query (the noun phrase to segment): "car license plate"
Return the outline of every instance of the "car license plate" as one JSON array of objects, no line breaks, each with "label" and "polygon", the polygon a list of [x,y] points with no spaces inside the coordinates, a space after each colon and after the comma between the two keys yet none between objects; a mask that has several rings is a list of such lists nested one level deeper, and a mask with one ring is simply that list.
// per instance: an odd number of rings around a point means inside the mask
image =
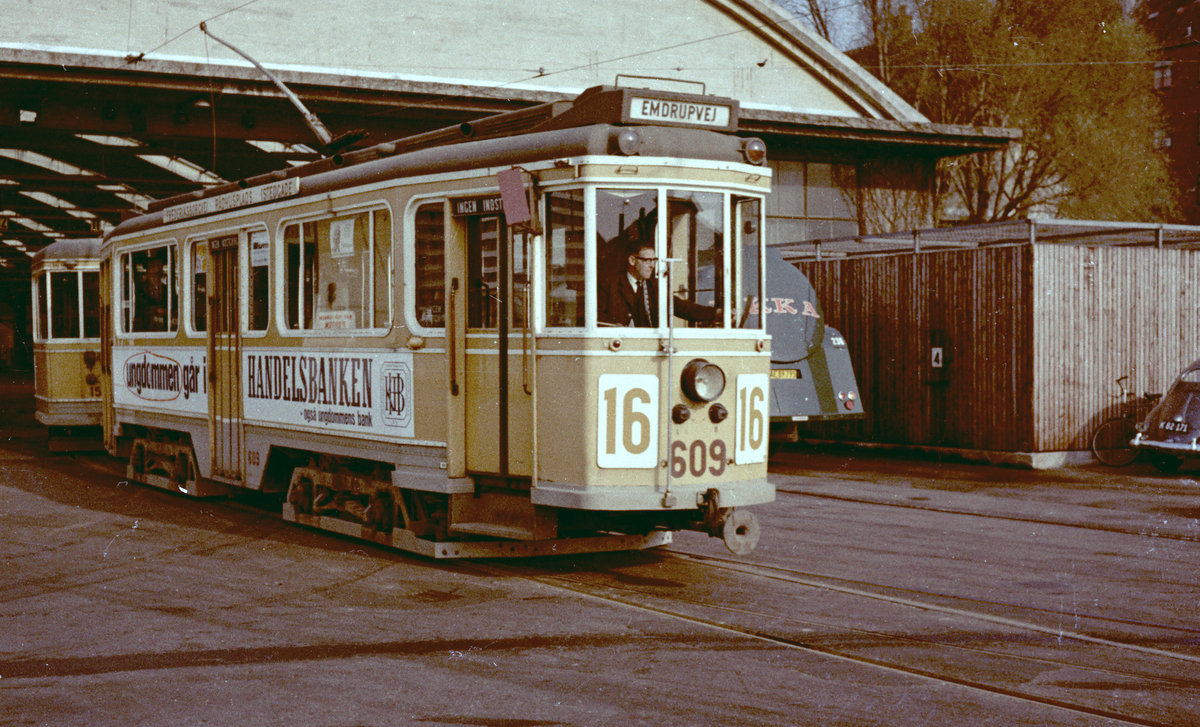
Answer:
[{"label": "car license plate", "polygon": [[1172,432],[1184,432],[1188,430],[1187,422],[1169,421],[1159,423],[1160,430]]}]

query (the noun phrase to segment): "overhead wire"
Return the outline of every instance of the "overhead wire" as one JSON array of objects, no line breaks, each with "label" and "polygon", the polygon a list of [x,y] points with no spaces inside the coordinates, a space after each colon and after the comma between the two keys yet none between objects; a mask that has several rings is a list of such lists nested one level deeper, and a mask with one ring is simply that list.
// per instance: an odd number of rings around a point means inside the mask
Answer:
[{"label": "overhead wire", "polygon": [[[531,81],[603,65],[611,64],[710,42],[733,36],[766,29],[775,24],[767,20],[757,24],[707,36],[553,70],[540,69],[535,73],[502,83],[476,83],[472,86],[499,90]],[[990,68],[1047,67],[1065,67],[1099,65],[1139,65],[1164,63],[1161,58],[1132,61],[1090,61],[1082,60],[1009,63],[997,62],[984,62],[965,64],[893,64],[889,67],[899,69],[927,69],[943,71],[984,72]],[[261,1],[248,0],[242,4],[226,9],[192,25],[149,50],[126,56],[127,62],[138,62],[194,30],[198,30],[202,24],[242,10]],[[792,22],[803,22],[799,16],[793,15]],[[427,104],[413,104],[404,108],[416,108]],[[684,69],[676,66],[666,70],[679,71]],[[207,43],[206,38],[206,61],[209,61]],[[132,9],[130,19],[130,33],[132,33]],[[1175,61],[1176,62],[1200,62],[1195,60]],[[461,69],[466,67],[441,67]]]},{"label": "overhead wire", "polygon": [[[150,49],[137,54],[130,54],[124,57],[127,63],[136,63],[142,61],[148,55],[154,53],[177,40],[193,30],[198,30],[202,24],[231,13],[239,11],[261,0],[248,0],[240,5],[225,10],[192,25],[156,46]],[[131,9],[130,14],[130,34],[132,31],[132,0],[130,0]]]},{"label": "overhead wire", "polygon": [[[507,82],[495,84],[471,84],[494,89],[501,89],[529,81],[579,70],[595,66],[613,63],[713,41],[771,27],[772,23],[764,22],[756,25],[650,49],[549,71],[539,69],[537,73]],[[198,30],[202,25],[222,16],[237,12],[261,0],[248,0],[242,4],[223,11],[194,24],[154,47],[136,54],[130,54],[125,57],[126,61],[132,63],[139,62],[194,30]],[[129,27],[132,28],[132,10]],[[208,60],[206,44],[206,61]]]}]

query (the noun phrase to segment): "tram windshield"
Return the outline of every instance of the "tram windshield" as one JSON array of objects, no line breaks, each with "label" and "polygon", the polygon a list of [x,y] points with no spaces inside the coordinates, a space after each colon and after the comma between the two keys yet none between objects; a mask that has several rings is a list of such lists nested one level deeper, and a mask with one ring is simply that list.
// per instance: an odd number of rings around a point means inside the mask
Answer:
[{"label": "tram windshield", "polygon": [[[738,328],[745,319],[744,310],[759,292],[744,290],[741,272],[748,266],[755,272],[748,279],[756,281],[759,256],[758,219],[749,224],[735,224],[762,207],[745,203],[752,200],[721,192],[668,189],[598,189],[595,195],[597,320],[600,326],[662,327],[670,314],[670,326],[696,328]],[[572,270],[567,253],[571,246],[555,241],[555,215],[551,206],[550,260],[563,263],[563,270]],[[559,300],[555,295],[556,270],[549,271],[551,322]],[[573,239],[565,231],[559,237],[563,240]],[[559,277],[570,281],[571,275],[559,272]]]},{"label": "tram windshield", "polygon": [[91,338],[99,337],[99,306],[95,304],[99,297],[99,274],[95,271],[71,271],[67,272],[49,272],[36,277],[38,303],[36,332],[39,340]]}]

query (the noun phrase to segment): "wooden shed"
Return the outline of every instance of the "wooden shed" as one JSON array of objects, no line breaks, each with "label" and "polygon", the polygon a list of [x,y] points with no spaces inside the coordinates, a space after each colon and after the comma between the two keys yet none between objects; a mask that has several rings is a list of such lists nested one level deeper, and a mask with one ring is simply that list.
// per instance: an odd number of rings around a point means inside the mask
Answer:
[{"label": "wooden shed", "polygon": [[781,245],[784,255],[805,272],[818,292],[827,321],[843,333],[851,350],[867,417],[854,422],[806,425],[802,437],[962,450],[1051,467],[1088,450],[1092,429],[1120,406],[1119,378],[1126,375],[1131,392],[1162,392],[1185,365],[1200,357],[1200,227],[1034,219],[964,227]]}]

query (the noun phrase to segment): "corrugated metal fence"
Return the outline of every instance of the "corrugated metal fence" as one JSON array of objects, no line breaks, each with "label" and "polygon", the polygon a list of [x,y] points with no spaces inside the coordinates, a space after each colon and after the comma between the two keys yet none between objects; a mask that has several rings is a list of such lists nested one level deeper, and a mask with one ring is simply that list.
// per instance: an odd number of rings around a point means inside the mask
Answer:
[{"label": "corrugated metal fence", "polygon": [[1127,388],[1137,395],[1165,390],[1184,366],[1200,357],[1200,251],[1149,247],[1040,245],[1034,245],[1034,317],[1035,343],[1033,404],[1037,419],[1035,451],[1087,449],[1091,431],[1106,417],[1118,412],[1120,404],[1117,378],[1128,376]]},{"label": "corrugated metal fence", "polygon": [[1200,251],[1149,246],[1127,246],[1024,243],[797,262],[817,290],[827,320],[845,335],[851,351],[867,415],[865,420],[834,425],[809,425],[801,434],[839,439],[1008,452],[1087,450],[1091,430],[1118,405],[1116,378],[1127,375],[1135,392],[1163,391],[1184,366],[1200,356]]}]

